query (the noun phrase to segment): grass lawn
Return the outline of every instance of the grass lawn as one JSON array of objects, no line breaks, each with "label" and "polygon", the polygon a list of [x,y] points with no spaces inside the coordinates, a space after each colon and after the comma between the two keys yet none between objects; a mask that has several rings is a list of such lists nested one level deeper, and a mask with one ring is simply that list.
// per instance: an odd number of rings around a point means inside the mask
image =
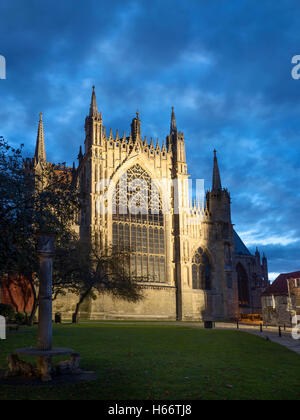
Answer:
[{"label": "grass lawn", "polygon": [[[0,400],[13,399],[171,399],[300,399],[300,356],[276,344],[239,331],[204,330],[190,327],[170,326],[162,326],[91,324],[82,325],[64,325],[54,327],[54,345],[72,348],[81,353],[83,359],[80,367],[98,372],[99,380],[85,384],[59,387],[14,387],[0,385]],[[29,332],[10,334],[5,342],[0,340],[0,368],[6,367],[6,356],[16,348],[35,345],[37,329],[33,328]]]}]

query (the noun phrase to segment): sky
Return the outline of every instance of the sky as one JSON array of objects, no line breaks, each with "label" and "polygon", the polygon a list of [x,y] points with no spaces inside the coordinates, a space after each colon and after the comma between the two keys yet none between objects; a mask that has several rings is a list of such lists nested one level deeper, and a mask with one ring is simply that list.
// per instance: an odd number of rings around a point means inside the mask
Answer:
[{"label": "sky", "polygon": [[130,123],[138,108],[142,122],[142,134],[163,140],[169,132],[171,107],[175,107],[178,128],[185,133],[188,169],[192,179],[205,178],[206,188],[211,186],[213,150],[217,148],[223,186],[231,191],[233,222],[237,231],[252,252],[258,247],[269,258],[269,270],[273,279],[279,272],[300,271],[300,81],[292,78],[292,57],[300,53],[300,8],[297,0],[242,0],[113,0],[63,0],[12,0],[0,3],[0,55],[5,56],[7,79],[0,81],[0,132],[11,144],[18,145],[23,143],[25,156],[32,156],[34,152],[39,113],[43,111],[47,160],[72,164],[77,158],[79,146],[84,143],[84,123],[89,107],[92,85],[96,86],[98,107],[102,112],[105,127],[129,133]]}]

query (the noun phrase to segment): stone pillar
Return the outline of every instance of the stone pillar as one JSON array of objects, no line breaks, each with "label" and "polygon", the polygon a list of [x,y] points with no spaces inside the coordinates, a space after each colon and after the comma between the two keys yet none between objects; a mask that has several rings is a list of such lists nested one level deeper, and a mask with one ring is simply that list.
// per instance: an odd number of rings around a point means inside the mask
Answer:
[{"label": "stone pillar", "polygon": [[6,338],[6,321],[4,317],[2,316],[0,316],[0,338],[1,340],[5,340]]},{"label": "stone pillar", "polygon": [[47,351],[52,349],[52,264],[53,264],[52,260],[54,252],[54,237],[42,233],[38,238],[38,243],[37,252],[40,263],[40,273],[39,280],[40,278],[39,295],[39,313],[38,336],[38,350]]}]

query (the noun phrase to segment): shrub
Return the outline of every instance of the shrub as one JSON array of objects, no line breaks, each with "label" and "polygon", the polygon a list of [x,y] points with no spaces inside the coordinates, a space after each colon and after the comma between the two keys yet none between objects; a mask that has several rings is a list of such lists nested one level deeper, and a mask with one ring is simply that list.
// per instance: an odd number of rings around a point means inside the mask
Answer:
[{"label": "shrub", "polygon": [[19,312],[15,314],[15,322],[19,325],[25,325],[27,323],[28,317],[26,313],[24,312]]},{"label": "shrub", "polygon": [[0,315],[6,318],[10,319],[14,318],[15,312],[12,306],[6,304],[0,303]]}]

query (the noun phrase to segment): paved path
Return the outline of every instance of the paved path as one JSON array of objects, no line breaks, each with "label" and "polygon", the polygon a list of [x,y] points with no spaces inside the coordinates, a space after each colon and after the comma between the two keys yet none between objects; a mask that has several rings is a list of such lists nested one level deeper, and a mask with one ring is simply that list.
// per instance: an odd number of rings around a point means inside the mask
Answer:
[{"label": "paved path", "polygon": [[[292,338],[292,328],[287,328],[285,332],[282,327],[282,337],[279,337],[279,332],[278,327],[263,327],[263,331],[261,334],[259,326],[254,326],[242,324],[239,324],[239,331],[249,333],[271,341],[284,346],[300,355],[300,339],[296,340]],[[122,322],[114,321],[99,321],[92,323],[111,325],[151,325],[155,326],[161,325],[178,326],[187,327],[204,328],[203,323],[193,322],[161,321],[142,321],[138,322],[134,321],[120,321]],[[215,323],[215,329],[223,330],[226,329],[233,330],[237,330],[237,325],[232,323]]]},{"label": "paved path", "polygon": [[[279,331],[278,327],[263,327],[263,333],[260,332],[260,327],[256,326],[242,325],[240,323],[239,329],[241,331],[249,333],[263,338],[284,346],[300,355],[300,339],[296,340],[292,338],[292,328],[287,328],[285,332],[282,327],[281,335],[283,336],[279,337]],[[236,325],[233,324],[217,323],[216,326],[217,329],[237,329]]]}]

